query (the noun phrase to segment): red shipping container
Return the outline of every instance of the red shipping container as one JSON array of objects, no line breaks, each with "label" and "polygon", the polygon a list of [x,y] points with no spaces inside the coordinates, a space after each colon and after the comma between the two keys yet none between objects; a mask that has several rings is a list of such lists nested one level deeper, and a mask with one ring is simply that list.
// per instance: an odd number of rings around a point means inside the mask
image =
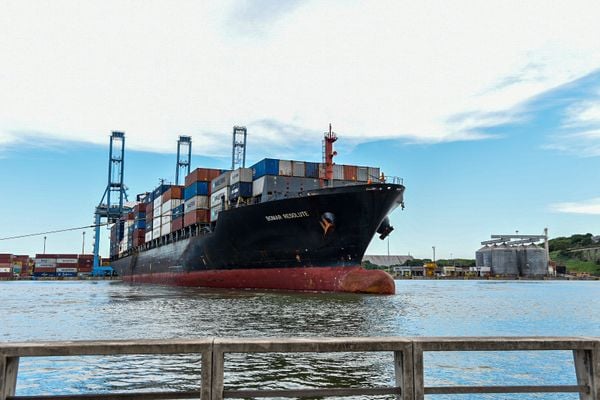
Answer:
[{"label": "red shipping container", "polygon": [[151,203],[146,204],[145,210],[146,216],[150,213],[151,214],[154,208],[153,203],[154,202],[149,202]]},{"label": "red shipping container", "polygon": [[344,170],[344,180],[357,180],[358,169],[357,166],[345,165],[343,166]]},{"label": "red shipping container", "polygon": [[2,253],[4,254],[0,254],[0,263],[7,263],[11,262],[13,256],[14,255],[10,254]]},{"label": "red shipping container", "polygon": [[183,199],[183,191],[184,187],[182,186],[171,186],[162,196],[162,201],[163,205],[166,201],[173,199]]},{"label": "red shipping container", "polygon": [[56,269],[55,267],[35,267],[34,271],[40,273],[46,272],[49,273],[53,273],[57,270]]},{"label": "red shipping container", "polygon": [[78,269],[78,273],[79,272],[87,273],[92,272],[92,267],[79,267]]},{"label": "red shipping container", "polygon": [[221,175],[221,170],[217,169],[201,168],[197,168],[185,177],[185,187],[189,186],[193,183],[199,181],[206,181],[210,182],[213,179]]},{"label": "red shipping container", "polygon": [[184,227],[186,227],[195,224],[204,223],[208,223],[210,220],[210,210],[194,210],[196,211],[189,212],[184,214]]},{"label": "red shipping container", "polygon": [[173,232],[179,230],[183,228],[183,217],[180,217],[172,220],[171,231]]}]

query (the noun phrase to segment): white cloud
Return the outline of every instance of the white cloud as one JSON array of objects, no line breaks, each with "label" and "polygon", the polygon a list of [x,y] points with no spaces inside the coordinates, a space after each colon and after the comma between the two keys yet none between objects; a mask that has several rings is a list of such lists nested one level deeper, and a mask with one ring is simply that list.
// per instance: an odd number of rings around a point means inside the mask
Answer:
[{"label": "white cloud", "polygon": [[567,113],[567,117],[565,121],[565,127],[574,127],[594,125],[600,126],[600,104],[597,102],[600,101],[600,96],[592,101],[586,101],[580,102],[568,108]]},{"label": "white cloud", "polygon": [[578,202],[567,202],[554,204],[550,206],[551,210],[558,212],[565,213],[579,214],[600,215],[600,198],[594,198],[589,200]]},{"label": "white cloud", "polygon": [[[38,132],[45,137],[105,144],[111,130],[125,130],[128,148],[171,152],[178,134],[192,134],[196,151],[206,154],[228,154],[231,126],[242,123],[249,127],[249,142],[282,147],[297,140],[318,140],[330,121],[340,136],[356,141],[397,137],[430,142],[479,139],[485,136],[479,128],[518,117],[509,111],[524,100],[590,72],[600,65],[599,19],[600,9],[595,1],[555,2],[490,1],[354,2],[292,2],[283,7],[274,2],[118,1],[8,1],[3,2],[0,25],[0,146],[14,140],[14,132]],[[274,130],[276,125],[287,126],[284,142]]]}]

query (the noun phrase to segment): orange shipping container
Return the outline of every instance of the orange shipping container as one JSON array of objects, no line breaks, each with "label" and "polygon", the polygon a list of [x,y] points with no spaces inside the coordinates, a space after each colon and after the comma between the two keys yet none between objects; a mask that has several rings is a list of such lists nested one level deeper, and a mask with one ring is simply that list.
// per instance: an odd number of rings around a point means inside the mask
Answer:
[{"label": "orange shipping container", "polygon": [[163,204],[169,200],[174,199],[183,199],[183,186],[171,186],[162,196],[162,202]]},{"label": "orange shipping container", "polygon": [[353,180],[353,181],[357,180],[357,166],[345,165],[344,166],[344,180]]},{"label": "orange shipping container", "polygon": [[186,227],[195,224],[204,223],[208,223],[210,220],[210,210],[196,210],[191,212],[184,214],[184,227]]},{"label": "orange shipping container", "polygon": [[179,217],[172,220],[171,227],[171,231],[173,232],[179,230],[183,228],[183,217]]},{"label": "orange shipping container", "polygon": [[216,169],[202,168],[197,168],[185,177],[185,187],[189,186],[195,182],[200,181],[206,181],[210,182],[213,179],[221,175],[221,170]]}]

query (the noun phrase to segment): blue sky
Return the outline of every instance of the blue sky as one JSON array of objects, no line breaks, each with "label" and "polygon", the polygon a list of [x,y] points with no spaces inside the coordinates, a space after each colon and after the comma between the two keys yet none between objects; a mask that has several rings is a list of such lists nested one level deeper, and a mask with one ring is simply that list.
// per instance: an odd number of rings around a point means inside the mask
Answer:
[{"label": "blue sky", "polygon": [[[131,197],[154,187],[160,178],[174,180],[176,140],[179,133],[193,136],[193,166],[228,168],[232,125],[248,126],[248,163],[267,157],[321,161],[321,135],[330,121],[339,136],[337,163],[380,166],[387,174],[404,177],[406,210],[393,213],[390,252],[428,258],[434,245],[438,258],[474,257],[474,252],[491,233],[540,233],[547,226],[552,236],[597,232],[600,204],[597,181],[600,146],[600,30],[597,26],[600,9],[593,1],[548,6],[500,2],[419,3],[291,2],[181,2],[176,9],[162,2],[9,2],[0,19],[0,47],[7,56],[0,69],[0,183],[5,189],[0,206],[0,237],[88,225],[105,188],[110,130],[123,130],[126,134],[125,180]],[[79,252],[82,246],[81,231],[48,236],[46,252]],[[0,252],[35,254],[43,249],[42,237],[0,242]],[[374,239],[368,254],[386,254],[387,243]],[[91,251],[92,231],[86,231],[86,250]],[[107,231],[102,231],[102,246],[106,255]]]}]

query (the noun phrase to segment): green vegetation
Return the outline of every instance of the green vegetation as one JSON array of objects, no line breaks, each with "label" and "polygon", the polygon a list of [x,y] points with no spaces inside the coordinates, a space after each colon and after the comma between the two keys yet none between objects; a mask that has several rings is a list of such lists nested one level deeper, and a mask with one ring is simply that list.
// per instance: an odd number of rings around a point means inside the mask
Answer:
[{"label": "green vegetation", "polygon": [[[455,259],[440,259],[435,261],[438,266],[467,266],[469,267],[477,265],[474,259],[461,259],[457,258]],[[422,266],[426,263],[432,262],[432,259],[418,259],[408,260],[402,265],[407,266]]]},{"label": "green vegetation", "polygon": [[575,250],[589,248],[598,248],[600,254],[600,245],[593,242],[591,233],[585,234],[576,234],[569,237],[560,237],[549,240],[550,259],[559,265],[566,266],[569,273],[588,273],[594,275],[600,275],[600,259],[585,259],[583,253],[572,251]]}]

